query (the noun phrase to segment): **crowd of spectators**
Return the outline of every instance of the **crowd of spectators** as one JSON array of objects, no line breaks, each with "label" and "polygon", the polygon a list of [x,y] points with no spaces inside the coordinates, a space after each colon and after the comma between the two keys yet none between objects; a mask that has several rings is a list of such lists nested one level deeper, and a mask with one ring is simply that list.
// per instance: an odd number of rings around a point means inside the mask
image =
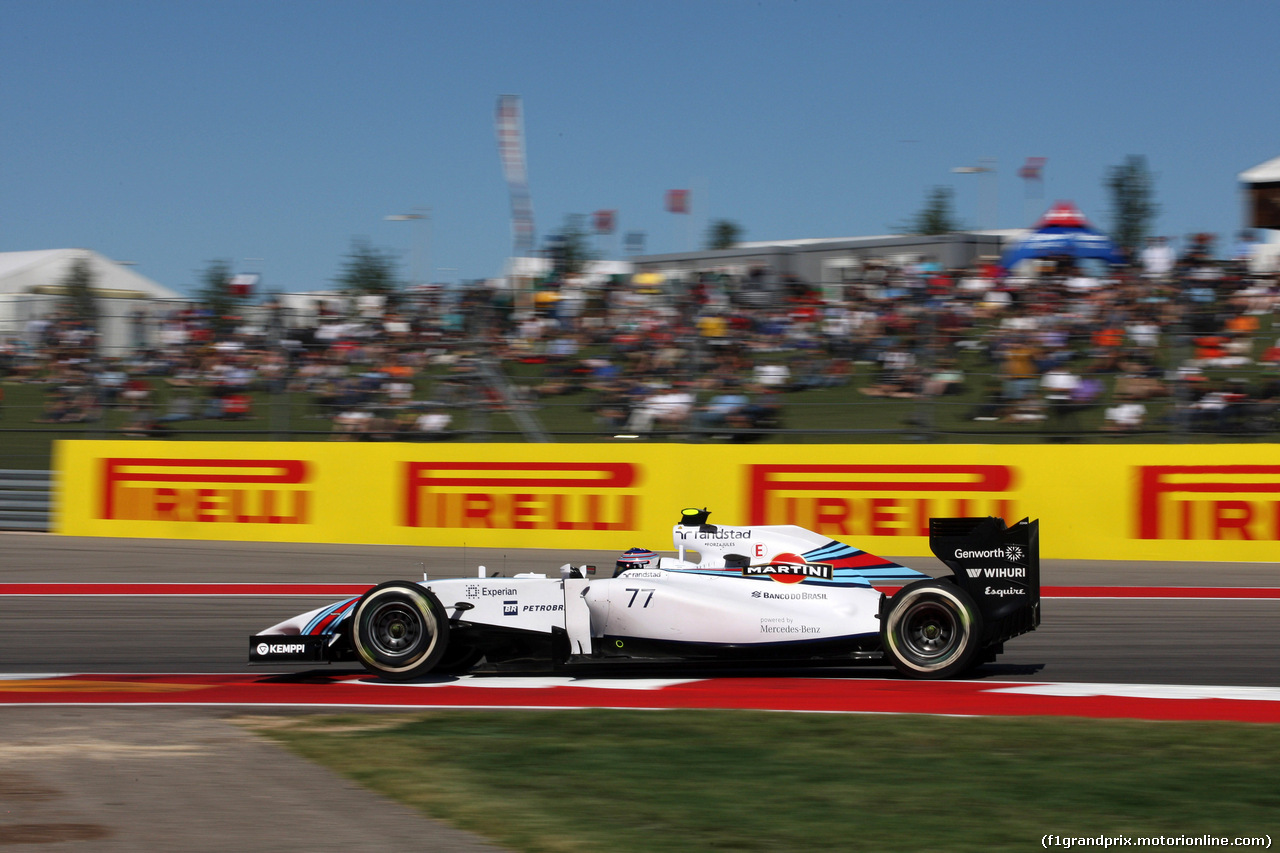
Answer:
[{"label": "crowd of spectators", "polygon": [[833,397],[796,393],[845,388],[843,425],[858,427],[857,407],[920,399],[943,405],[933,423],[975,429],[1003,423],[1065,436],[1088,430],[1122,433],[1156,429],[1258,434],[1276,430],[1280,391],[1280,324],[1271,325],[1280,303],[1280,276],[1249,271],[1245,258],[1218,259],[1211,237],[1196,234],[1177,254],[1166,241],[1154,240],[1131,267],[1091,269],[1064,258],[1043,260],[1035,275],[1010,275],[988,259],[954,271],[924,261],[899,264],[870,261],[846,281],[821,287],[759,269],[743,276],[704,274],[687,281],[640,286],[620,279],[586,287],[571,281],[542,283],[524,299],[484,286],[416,291],[391,302],[379,296],[315,305],[298,317],[272,301],[227,318],[188,304],[138,322],[138,347],[123,358],[99,358],[92,323],[65,313],[31,321],[23,335],[0,342],[0,379],[44,386],[44,407],[24,419],[37,423],[102,423],[110,410],[124,433],[143,436],[173,435],[183,421],[209,428],[240,420],[260,432],[321,433],[336,440],[435,440],[484,431],[492,414],[571,412],[577,433],[748,439],[779,427],[803,427],[806,403]]},{"label": "crowd of spectators", "polygon": [[[532,318],[514,335],[522,350],[547,363],[540,394],[548,398],[584,388],[597,392],[595,416],[601,426],[628,434],[663,431],[704,433],[730,423],[740,437],[758,426],[786,425],[788,415],[809,423],[805,403],[819,398],[787,393],[852,386],[864,397],[930,401],[946,413],[933,419],[964,431],[994,423],[1037,427],[1047,434],[1068,435],[1085,431],[1274,432],[1280,391],[1280,341],[1265,339],[1280,300],[1277,274],[1251,272],[1246,258],[1216,259],[1211,237],[1195,234],[1178,256],[1164,240],[1153,240],[1136,264],[1122,268],[1089,267],[1066,258],[1047,258],[1033,275],[1010,275],[986,259],[964,270],[944,270],[926,262],[895,265],[873,262],[837,288],[816,289],[796,280],[770,281],[766,273],[753,277],[703,276],[661,302],[627,290],[611,310]],[[850,408],[848,426],[861,420]]]}]

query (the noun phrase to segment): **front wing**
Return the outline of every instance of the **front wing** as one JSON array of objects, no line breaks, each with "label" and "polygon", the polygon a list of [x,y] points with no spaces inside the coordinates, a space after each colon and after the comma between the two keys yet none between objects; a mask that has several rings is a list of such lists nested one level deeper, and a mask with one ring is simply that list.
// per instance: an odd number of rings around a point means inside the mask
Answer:
[{"label": "front wing", "polygon": [[304,662],[329,663],[335,660],[329,653],[333,636],[295,636],[274,634],[254,635],[250,639],[249,664],[295,663]]}]

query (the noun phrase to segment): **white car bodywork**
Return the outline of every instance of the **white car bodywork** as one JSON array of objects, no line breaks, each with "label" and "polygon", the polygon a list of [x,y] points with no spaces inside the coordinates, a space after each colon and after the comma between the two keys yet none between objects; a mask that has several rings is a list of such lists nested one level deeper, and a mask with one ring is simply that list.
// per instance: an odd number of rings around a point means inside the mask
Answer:
[{"label": "white car bodywork", "polygon": [[[1033,522],[1006,529],[999,519],[935,519],[960,524],[974,549],[951,548],[948,564],[958,568],[972,553],[982,565],[1005,560],[1005,550],[1025,566],[1000,572],[1023,572],[1023,582],[1008,581],[993,602],[986,602],[972,569],[941,581],[796,526],[729,527],[707,524],[705,509],[673,526],[676,557],[662,557],[636,548],[624,554],[614,578],[591,579],[589,567],[562,566],[557,576],[525,574],[490,578],[481,566],[478,577],[384,583],[368,592],[286,620],[251,638],[250,662],[359,660],[377,673],[406,679],[432,669],[463,670],[485,657],[491,662],[549,657],[556,664],[605,659],[690,660],[723,659],[811,659],[884,660],[886,644],[897,666],[896,644],[911,644],[914,631],[922,660],[953,636],[964,641],[963,658],[935,669],[948,674],[984,649],[994,655],[1005,638],[1034,629],[1039,619],[1038,555]],[[889,606],[872,579],[908,585],[903,592],[919,598],[899,638],[883,636]],[[1014,534],[1022,544],[1004,550],[981,544]],[[987,538],[972,539],[971,527]],[[887,621],[900,624],[899,613]]]},{"label": "white car bodywork", "polygon": [[[452,618],[455,613],[469,624],[547,634],[564,630],[574,655],[592,655],[601,639],[612,638],[615,644],[640,639],[677,643],[729,645],[770,644],[873,635],[880,629],[877,617],[882,593],[867,585],[809,585],[776,583],[767,578],[746,585],[729,576],[719,577],[659,569],[632,569],[612,579],[553,578],[522,576],[507,578],[424,580],[417,584],[435,595]],[[307,636],[307,628],[335,606],[331,605],[291,618],[261,633],[285,638]],[[341,604],[353,604],[359,598],[351,598]],[[458,610],[458,602],[472,607]]]}]

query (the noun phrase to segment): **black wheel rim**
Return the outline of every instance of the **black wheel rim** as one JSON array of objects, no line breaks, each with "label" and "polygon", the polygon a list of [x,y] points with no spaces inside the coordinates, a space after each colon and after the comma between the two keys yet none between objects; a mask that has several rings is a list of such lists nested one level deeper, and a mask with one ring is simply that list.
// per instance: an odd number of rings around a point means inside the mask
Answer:
[{"label": "black wheel rim", "polygon": [[430,642],[431,633],[420,612],[407,601],[389,601],[376,605],[370,612],[367,623],[369,644],[376,655],[383,659],[399,661],[413,656]]},{"label": "black wheel rim", "polygon": [[963,630],[956,613],[950,608],[936,601],[925,600],[912,605],[901,619],[901,638],[904,649],[913,657],[923,662],[936,662],[952,653]]}]

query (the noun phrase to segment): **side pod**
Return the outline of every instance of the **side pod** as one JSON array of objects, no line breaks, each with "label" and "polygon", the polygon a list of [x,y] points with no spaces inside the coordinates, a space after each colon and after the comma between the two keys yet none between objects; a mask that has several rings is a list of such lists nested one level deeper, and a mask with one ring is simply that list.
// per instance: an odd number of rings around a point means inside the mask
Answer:
[{"label": "side pod", "polygon": [[934,518],[930,520],[930,549],[952,572],[957,583],[971,595],[980,608],[983,618],[983,646],[990,646],[1035,629],[1040,624],[1040,580],[1038,522],[1025,519],[1009,527],[998,517],[978,518]]}]

